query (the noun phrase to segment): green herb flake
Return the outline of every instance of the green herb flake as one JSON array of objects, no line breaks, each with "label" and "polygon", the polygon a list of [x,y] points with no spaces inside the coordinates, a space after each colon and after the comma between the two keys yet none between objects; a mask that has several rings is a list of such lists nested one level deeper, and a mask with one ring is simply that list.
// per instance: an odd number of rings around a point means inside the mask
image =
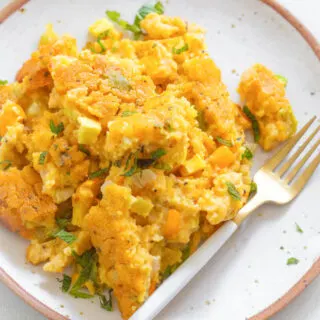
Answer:
[{"label": "green herb flake", "polygon": [[63,274],[63,278],[62,280],[58,279],[57,279],[61,284],[62,282],[61,290],[64,292],[68,292],[70,288],[72,280],[73,279],[69,276],[65,274]]},{"label": "green herb flake", "polygon": [[61,229],[58,231],[53,233],[53,235],[55,238],[59,238],[65,242],[69,244],[71,244],[76,240],[76,236],[71,233],[68,232],[62,229]]},{"label": "green herb flake", "polygon": [[69,293],[71,295],[77,298],[87,299],[93,297],[92,295],[79,291],[83,286],[86,282],[90,280],[94,282],[96,281],[97,261],[97,257],[95,249],[90,249],[84,253],[80,256],[73,251],[72,252],[75,258],[77,264],[79,264],[82,268],[79,276],[76,281],[73,285]]},{"label": "green herb flake", "polygon": [[246,148],[242,155],[242,159],[247,158],[245,159],[251,160],[253,158],[253,154],[251,150],[247,147]]},{"label": "green herb flake", "polygon": [[109,171],[109,168],[103,168],[101,169],[96,171],[89,174],[89,179],[94,179],[99,177],[105,174]]},{"label": "green herb flake", "polygon": [[232,147],[233,145],[233,143],[229,140],[224,139],[220,137],[216,137],[217,142],[228,147]]},{"label": "green herb flake", "polygon": [[290,257],[289,259],[288,257],[287,264],[288,265],[294,265],[299,263],[299,260],[298,259],[294,257]]},{"label": "green herb flake", "polygon": [[106,52],[106,48],[102,42],[100,41],[103,39],[107,37],[108,37],[109,33],[109,30],[107,30],[99,34],[97,38],[97,42],[99,45],[101,49],[100,53],[104,53]]},{"label": "green herb flake", "polygon": [[115,22],[116,22],[120,19],[120,15],[121,16],[119,12],[115,11],[106,11],[106,15],[107,15],[109,19]]},{"label": "green herb flake", "polygon": [[152,5],[150,4],[142,6],[138,11],[138,12],[135,17],[134,23],[132,24],[131,24],[126,21],[121,19],[121,16],[119,12],[115,11],[106,11],[106,14],[110,20],[118,24],[122,28],[131,32],[134,33],[134,38],[135,40],[139,39],[142,34],[142,29],[141,31],[140,23],[149,13],[154,12],[159,14],[163,14],[164,10],[163,4],[159,1]]},{"label": "green herb flake", "polygon": [[288,83],[288,79],[285,77],[281,75],[276,75],[276,77],[279,81],[283,83],[285,87],[286,87]]},{"label": "green herb flake", "polygon": [[300,226],[296,223],[295,222],[296,227],[296,231],[300,233],[303,233],[303,231]]},{"label": "green herb flake", "polygon": [[127,171],[123,174],[122,175],[122,176],[129,177],[136,173],[137,171],[137,165],[132,166],[128,171]]},{"label": "green herb flake", "polygon": [[126,117],[130,116],[134,114],[135,114],[139,113],[137,111],[133,111],[125,110],[127,111],[123,111],[121,115],[121,117]]},{"label": "green herb flake", "polygon": [[185,44],[180,48],[177,48],[173,47],[172,49],[172,53],[177,55],[182,53],[188,50],[189,48],[188,44],[187,43]]},{"label": "green herb flake", "polygon": [[112,289],[108,290],[108,298],[106,298],[106,296],[102,294],[99,294],[100,305],[101,307],[102,308],[108,311],[112,311],[113,309],[112,301],[112,297],[111,292],[112,294]]},{"label": "green herb flake", "polygon": [[41,152],[40,154],[38,163],[41,165],[44,165],[46,158],[46,157],[48,153],[47,151],[43,151],[45,152]]},{"label": "green herb flake", "polygon": [[165,155],[166,155],[167,152],[165,152],[167,151],[161,148],[160,148],[156,150],[151,153],[151,158],[154,160],[156,160],[160,158]]},{"label": "green herb flake", "polygon": [[228,192],[229,194],[234,200],[241,201],[241,197],[238,191],[234,185],[234,184],[228,181],[226,183]]},{"label": "green herb flake", "polygon": [[9,169],[12,165],[12,161],[8,160],[2,160],[4,161],[0,161],[0,165],[6,165],[3,167],[3,171],[5,171]]},{"label": "green herb flake", "polygon": [[252,124],[252,127],[254,135],[254,141],[257,142],[259,141],[260,137],[260,130],[258,122],[256,118],[251,112],[247,106],[244,106],[243,109],[243,111],[245,114],[250,120]]},{"label": "green herb flake", "polygon": [[136,34],[140,34],[141,32],[140,27],[134,24],[131,24],[124,20],[120,19],[121,16],[119,12],[115,11],[106,11],[106,14],[110,20],[116,23],[121,27],[126,30],[130,31]]},{"label": "green herb flake", "polygon": [[64,124],[61,122],[56,126],[54,122],[52,121],[54,120],[50,120],[50,126],[51,132],[57,135],[64,131]]},{"label": "green herb flake", "polygon": [[0,80],[0,86],[2,86],[8,84],[8,81],[6,80]]},{"label": "green herb flake", "polygon": [[249,195],[249,197],[253,194],[257,192],[257,184],[253,181],[251,181]]},{"label": "green herb flake", "polygon": [[70,223],[70,219],[64,218],[57,218],[56,221],[57,224],[60,229],[65,229],[66,226]]},{"label": "green herb flake", "polygon": [[204,111],[199,111],[197,112],[197,116],[196,118],[198,122],[199,126],[199,128],[203,131],[207,131],[208,127],[208,125],[205,119]]},{"label": "green herb flake", "polygon": [[154,12],[158,14],[162,14],[164,13],[164,9],[163,5],[159,0],[158,2],[153,5],[154,4],[148,4],[144,5],[139,9],[137,14],[135,18],[134,24],[140,27],[140,22],[149,14]]},{"label": "green herb flake", "polygon": [[90,156],[90,151],[84,146],[86,145],[81,144],[78,146],[78,150],[82,152],[88,156]]}]

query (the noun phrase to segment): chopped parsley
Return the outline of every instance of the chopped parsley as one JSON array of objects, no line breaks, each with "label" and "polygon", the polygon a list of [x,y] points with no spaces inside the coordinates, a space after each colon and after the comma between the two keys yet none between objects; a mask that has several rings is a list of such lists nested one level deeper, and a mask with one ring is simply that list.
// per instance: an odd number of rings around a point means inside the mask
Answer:
[{"label": "chopped parsley", "polygon": [[228,147],[232,147],[233,145],[233,143],[229,140],[224,139],[220,137],[216,137],[217,142],[219,142],[219,143]]},{"label": "chopped parsley", "polygon": [[161,148],[160,148],[156,150],[151,153],[151,158],[154,160],[156,160],[160,158],[165,155],[166,155],[167,152],[165,152],[167,151]]},{"label": "chopped parsley", "polygon": [[8,81],[6,80],[0,80],[0,86],[8,84]]},{"label": "chopped parsley", "polygon": [[150,4],[144,5],[138,10],[138,12],[135,17],[134,23],[132,24],[122,19],[120,13],[116,11],[106,11],[106,15],[107,15],[109,19],[116,23],[125,30],[132,32],[134,34],[134,38],[137,39],[142,35],[142,31],[140,25],[141,21],[150,13],[154,12],[159,14],[163,14],[164,10],[163,4],[159,1],[154,4],[155,5]]},{"label": "chopped parsley", "polygon": [[6,165],[3,167],[3,171],[5,171],[9,169],[12,165],[12,161],[8,160],[2,160],[4,161],[0,161],[0,165]]},{"label": "chopped parsley", "polygon": [[177,55],[182,53],[188,50],[189,48],[188,44],[187,43],[185,44],[180,48],[176,48],[174,47],[172,48],[172,52],[173,54],[177,54]]},{"label": "chopped parsley", "polygon": [[88,156],[90,156],[90,151],[82,144],[81,143],[78,147],[79,151],[80,151],[87,155]]},{"label": "chopped parsley", "polygon": [[300,233],[303,233],[303,231],[300,226],[296,223],[295,222],[296,227],[296,231]]},{"label": "chopped parsley", "polygon": [[287,78],[281,75],[276,75],[276,77],[279,81],[283,83],[286,88],[288,81],[288,79]]},{"label": "chopped parsley", "polygon": [[45,152],[41,152],[40,154],[38,163],[41,165],[44,165],[46,158],[46,157],[48,153],[47,151],[43,151]]},{"label": "chopped parsley", "polygon": [[240,201],[241,199],[241,197],[238,191],[234,185],[234,184],[229,181],[226,182],[228,192],[231,197],[235,200]]},{"label": "chopped parsley", "polygon": [[202,131],[206,131],[208,127],[208,123],[207,125],[204,114],[204,111],[198,111],[197,118],[196,118],[198,122],[199,126],[199,127]]},{"label": "chopped parsley", "polygon": [[112,311],[113,308],[112,303],[112,299],[111,292],[112,294],[112,289],[109,289],[108,292],[108,298],[106,298],[106,296],[102,294],[99,294],[100,305],[101,307],[102,308],[108,311]]},{"label": "chopped parsley", "polygon": [[70,288],[72,280],[71,277],[65,274],[63,274],[63,278],[62,280],[58,279],[57,279],[61,284],[62,282],[61,290],[64,292],[68,292],[68,291]]},{"label": "chopped parsley", "polygon": [[123,111],[121,115],[121,117],[127,117],[132,115],[138,113],[137,111],[133,111],[125,110],[127,111]]},{"label": "chopped parsley", "polygon": [[247,117],[248,117],[252,124],[252,127],[254,135],[254,141],[257,142],[259,141],[260,137],[260,130],[258,122],[256,118],[251,112],[247,106],[244,106],[243,109],[243,111]]},{"label": "chopped parsley", "polygon": [[77,255],[73,250],[72,253],[75,258],[76,263],[80,265],[82,269],[81,270],[79,276],[73,285],[69,292],[69,294],[77,298],[87,299],[93,297],[93,296],[84,292],[80,291],[85,283],[90,280],[96,283],[97,269],[97,257],[95,249],[90,249],[82,254],[81,256]]},{"label": "chopped parsley", "polygon": [[65,229],[66,226],[70,223],[70,219],[64,218],[57,218],[56,221],[57,224],[60,229]]},{"label": "chopped parsley", "polygon": [[151,153],[151,158],[138,158],[137,155],[130,154],[128,158],[126,164],[125,169],[126,171],[129,167],[130,162],[133,156],[134,160],[132,165],[130,169],[123,174],[122,175],[122,176],[129,177],[143,169],[145,169],[154,165],[158,165],[160,164],[156,161],[166,154],[165,150],[161,148],[159,148]]},{"label": "chopped parsley", "polygon": [[57,135],[61,133],[62,131],[63,133],[64,128],[64,124],[61,122],[56,126],[54,122],[52,121],[54,120],[50,120],[50,126],[51,132]]},{"label": "chopped parsley", "polygon": [[247,158],[245,159],[251,160],[253,158],[253,154],[251,150],[247,147],[246,148],[242,155],[242,159]]},{"label": "chopped parsley", "polygon": [[61,229],[56,232],[53,233],[53,235],[55,238],[59,238],[65,242],[69,244],[71,244],[76,240],[76,236],[71,233],[64,230],[65,229]]},{"label": "chopped parsley", "polygon": [[257,192],[257,184],[253,181],[251,181],[249,195],[249,197],[255,193]]},{"label": "chopped parsley", "polygon": [[138,11],[135,18],[134,24],[140,27],[140,22],[149,14],[153,12],[160,14],[162,14],[164,13],[164,9],[163,4],[159,1],[154,4],[155,5],[149,4],[143,5]]},{"label": "chopped parsley", "polygon": [[288,265],[292,265],[300,263],[299,262],[299,260],[298,259],[294,257],[290,257],[289,259],[288,257],[287,264]]},{"label": "chopped parsley", "polygon": [[103,168],[101,169],[100,169],[96,171],[90,173],[89,175],[89,179],[94,179],[99,177],[105,174],[109,171],[109,168]]},{"label": "chopped parsley", "polygon": [[102,42],[101,41],[102,39],[107,37],[109,33],[109,30],[108,30],[104,32],[102,32],[102,33],[98,35],[97,39],[97,43],[98,43],[101,49],[100,53],[104,53],[106,52],[106,48]]}]

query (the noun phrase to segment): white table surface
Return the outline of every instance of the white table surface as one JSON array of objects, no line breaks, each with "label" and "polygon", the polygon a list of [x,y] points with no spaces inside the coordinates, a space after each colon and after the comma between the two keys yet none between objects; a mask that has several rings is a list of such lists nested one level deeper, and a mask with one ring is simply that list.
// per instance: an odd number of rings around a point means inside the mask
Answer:
[{"label": "white table surface", "polygon": [[[272,318],[274,320],[320,320],[320,277],[317,278],[307,289],[286,308]],[[0,319],[7,320],[44,320],[45,318],[26,304],[18,297],[10,291],[7,287],[0,283]],[[320,40],[320,24],[319,20],[320,4],[320,0],[277,0],[284,5],[311,30],[318,40]],[[7,4],[10,0],[0,0],[0,8]],[[215,319],[218,320],[226,320],[224,319]]]}]

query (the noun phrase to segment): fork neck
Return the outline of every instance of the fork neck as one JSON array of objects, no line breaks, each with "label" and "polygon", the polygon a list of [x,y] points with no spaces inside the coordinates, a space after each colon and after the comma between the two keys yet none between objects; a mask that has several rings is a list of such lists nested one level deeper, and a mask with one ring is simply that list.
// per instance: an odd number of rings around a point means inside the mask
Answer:
[{"label": "fork neck", "polygon": [[261,193],[257,192],[255,196],[249,200],[245,206],[241,208],[237,214],[234,218],[233,221],[239,226],[249,215],[251,213],[257,208],[266,202],[265,197],[263,197]]}]

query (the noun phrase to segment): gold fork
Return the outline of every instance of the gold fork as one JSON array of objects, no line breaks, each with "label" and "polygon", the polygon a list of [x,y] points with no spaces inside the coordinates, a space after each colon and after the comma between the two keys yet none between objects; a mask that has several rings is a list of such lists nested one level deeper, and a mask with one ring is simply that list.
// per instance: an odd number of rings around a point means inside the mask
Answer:
[{"label": "gold fork", "polygon": [[320,130],[320,124],[316,128],[300,147],[295,152],[287,161],[286,159],[289,153],[304,135],[316,119],[316,115],[305,124],[305,125],[295,136],[291,138],[283,148],[264,164],[254,176],[254,180],[258,187],[257,193],[239,212],[233,221],[238,225],[254,210],[262,204],[266,202],[274,202],[280,204],[284,204],[293,200],[300,192],[306,184],[316,169],[320,162],[320,153],[319,151],[310,164],[302,171],[302,168],[315,152],[320,143],[320,139],[318,139],[304,156],[295,164],[295,162],[303,152],[311,143],[313,139]]},{"label": "gold fork", "polygon": [[134,314],[129,320],[150,320],[154,318],[174,297],[189,282],[232,235],[236,231],[243,220],[260,205],[266,202],[274,202],[280,204],[288,203],[298,195],[316,169],[320,162],[320,154],[319,152],[307,167],[301,173],[301,169],[315,152],[320,143],[320,138],[295,166],[294,163],[320,130],[320,124],[307,139],[287,161],[284,161],[290,152],[316,119],[314,116],[297,134],[288,141],[286,145],[259,170],[254,177],[258,190],[255,196],[241,209],[233,220],[226,222],[181,265],[170,277],[163,282],[160,286]]}]

